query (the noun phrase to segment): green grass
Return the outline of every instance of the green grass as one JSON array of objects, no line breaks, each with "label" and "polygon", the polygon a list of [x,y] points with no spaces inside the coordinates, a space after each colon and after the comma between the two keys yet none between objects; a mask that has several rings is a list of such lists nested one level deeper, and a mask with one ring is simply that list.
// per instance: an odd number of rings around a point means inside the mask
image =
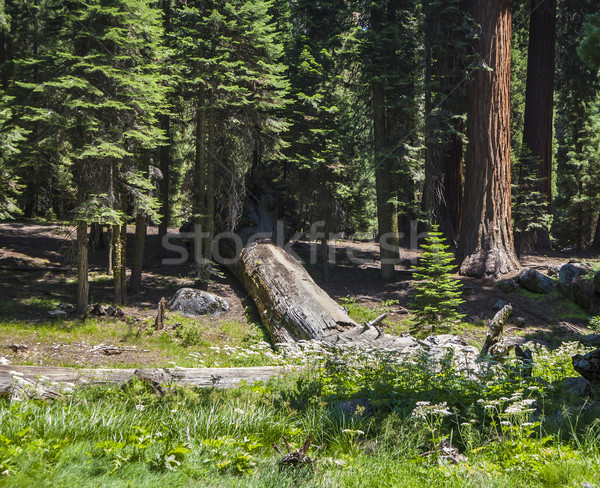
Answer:
[{"label": "green grass", "polygon": [[552,293],[546,294],[537,294],[529,291],[523,288],[519,288],[517,292],[534,302],[534,306],[545,310],[549,310],[553,315],[557,316],[561,320],[577,319],[586,320],[589,316],[589,314],[575,303],[569,300],[561,294],[556,286]]},{"label": "green grass", "polygon": [[[90,387],[69,393],[53,402],[0,400],[0,487],[23,487],[35,486],[122,487],[188,486],[209,487],[490,487],[513,486],[542,487],[579,487],[586,483],[598,488],[597,467],[600,460],[600,408],[534,379],[520,379],[515,364],[495,365],[479,378],[468,378],[447,363],[442,369],[428,363],[395,359],[386,354],[350,352],[341,356],[330,356],[324,368],[316,365],[297,378],[289,377],[227,391],[175,388],[164,397],[157,397],[145,383],[133,382],[124,387]],[[316,462],[311,470],[280,471],[272,442],[283,446],[283,435],[297,449],[311,432],[316,436],[309,454]],[[560,366],[574,350],[566,348],[556,352],[536,352],[536,376],[560,380],[571,371]],[[450,441],[466,458],[454,466],[434,452],[441,441]],[[353,412],[342,403],[359,399],[371,406],[369,411],[358,408]]]}]

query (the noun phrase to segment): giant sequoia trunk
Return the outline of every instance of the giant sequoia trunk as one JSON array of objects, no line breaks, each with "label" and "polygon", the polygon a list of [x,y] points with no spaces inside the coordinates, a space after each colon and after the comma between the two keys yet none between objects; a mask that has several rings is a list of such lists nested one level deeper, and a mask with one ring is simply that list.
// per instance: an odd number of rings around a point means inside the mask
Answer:
[{"label": "giant sequoia trunk", "polygon": [[469,89],[468,118],[468,145],[466,157],[464,206],[459,239],[458,256],[461,262],[460,273],[476,277],[495,276],[518,269],[519,265],[514,248],[511,217],[510,127],[511,14],[510,9],[510,0],[492,0],[488,1],[474,0],[472,6],[473,19],[482,26],[479,37],[475,42],[475,47],[480,57],[480,68],[474,72]]}]

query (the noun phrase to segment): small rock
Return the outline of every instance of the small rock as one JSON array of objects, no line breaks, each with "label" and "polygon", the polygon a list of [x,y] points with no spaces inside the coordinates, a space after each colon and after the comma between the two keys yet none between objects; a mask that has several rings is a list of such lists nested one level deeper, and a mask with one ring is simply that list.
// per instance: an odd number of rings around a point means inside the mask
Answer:
[{"label": "small rock", "polygon": [[0,357],[0,365],[6,365],[10,364],[10,362],[7,358],[3,357]]},{"label": "small rock", "polygon": [[547,273],[548,276],[557,276],[559,275],[561,266],[559,265],[550,265],[552,266],[548,266]]},{"label": "small rock", "polygon": [[63,310],[51,310],[53,311],[49,311],[48,313],[51,318],[63,318],[67,316],[67,312]]},{"label": "small rock", "polygon": [[65,304],[61,303],[56,307],[60,310],[62,310],[66,312],[72,312],[75,310],[75,306],[71,304]]},{"label": "small rock", "polygon": [[124,314],[123,310],[117,307],[111,305],[105,309],[106,315],[110,317],[124,317],[125,314]]},{"label": "small rock", "polygon": [[555,284],[554,280],[532,268],[524,268],[519,275],[519,283],[528,290],[534,293],[546,294],[551,293],[554,289]]},{"label": "small rock", "polygon": [[88,309],[88,313],[89,315],[98,316],[106,316],[106,312],[104,308],[99,304],[94,304]]},{"label": "small rock", "polygon": [[472,295],[474,294],[474,290],[472,286],[467,285],[462,287],[462,294],[465,296]]},{"label": "small rock", "polygon": [[28,350],[28,346],[24,344],[13,344],[6,347],[10,349],[14,351],[12,352],[19,353],[24,352]]},{"label": "small rock", "polygon": [[517,317],[516,320],[516,325],[521,328],[526,326],[526,319],[522,317]]},{"label": "small rock", "polygon": [[582,377],[570,377],[560,381],[562,388],[567,391],[574,396],[579,397],[586,397],[590,396],[590,382],[586,379]]},{"label": "small rock", "polygon": [[517,283],[512,279],[498,282],[496,285],[500,290],[506,293],[512,293],[516,291],[517,289]]},{"label": "small rock", "polygon": [[368,417],[374,413],[374,409],[372,405],[365,399],[359,399],[357,400],[346,401],[338,403],[338,408],[343,411],[348,418],[353,419],[359,417]]},{"label": "small rock", "polygon": [[498,311],[502,309],[506,304],[505,304],[504,300],[500,299],[498,299],[492,307],[494,311]]}]

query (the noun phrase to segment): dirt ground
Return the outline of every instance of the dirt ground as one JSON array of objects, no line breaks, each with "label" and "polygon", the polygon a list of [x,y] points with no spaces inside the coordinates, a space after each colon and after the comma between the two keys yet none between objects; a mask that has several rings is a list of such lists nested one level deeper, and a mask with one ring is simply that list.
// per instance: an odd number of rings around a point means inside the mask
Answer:
[{"label": "dirt ground", "polygon": [[[74,230],[57,225],[22,223],[2,223],[0,227],[0,318],[5,322],[48,323],[49,304],[58,301],[72,304],[75,293],[74,266]],[[330,278],[326,284],[322,282],[322,266],[311,263],[311,244],[299,241],[293,248],[317,282],[336,300],[350,296],[359,304],[370,308],[380,306],[383,301],[394,301],[390,321],[398,321],[405,317],[410,299],[411,280],[418,251],[401,249],[401,263],[397,267],[399,281],[385,284],[379,278],[378,247],[374,242],[336,241],[330,269]],[[503,293],[493,282],[459,277],[471,293],[465,294],[462,309],[468,321],[478,324],[480,335],[485,333],[484,320],[493,316],[493,305],[500,299],[513,305],[515,317],[525,318],[525,328],[510,324],[506,333],[550,343],[585,332],[586,318],[583,311],[559,295],[540,297],[521,292]],[[189,264],[166,266],[158,257],[157,228],[149,227],[148,232],[142,293],[129,297],[124,312],[130,323],[153,320],[160,297],[170,297],[181,287],[194,285],[194,278]],[[222,274],[210,283],[208,290],[225,298],[230,303],[230,309],[213,320],[246,322],[253,313],[253,304],[245,291],[227,270],[221,270]],[[91,303],[111,303],[111,279],[103,273],[107,262],[107,249],[90,251],[90,263],[93,278],[90,290]],[[31,349],[48,358],[70,355],[82,356],[82,364],[106,364],[107,358],[96,361],[97,351],[93,351],[93,345],[73,343],[67,345],[31,343]],[[521,257],[521,265],[539,268],[542,272],[549,266],[566,262],[575,256],[558,252],[532,254]],[[157,357],[140,351],[125,351],[113,360],[119,362],[155,363]],[[19,353],[7,348],[12,340],[0,330],[0,356],[15,359]],[[128,230],[128,238],[133,240],[133,227]],[[516,273],[503,279],[516,277]]]}]

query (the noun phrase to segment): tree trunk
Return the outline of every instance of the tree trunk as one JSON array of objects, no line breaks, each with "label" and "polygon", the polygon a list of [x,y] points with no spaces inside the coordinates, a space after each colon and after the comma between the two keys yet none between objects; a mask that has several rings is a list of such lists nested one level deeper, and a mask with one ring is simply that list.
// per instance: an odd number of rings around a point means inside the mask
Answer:
[{"label": "tree trunk", "polygon": [[163,245],[163,240],[168,231],[170,215],[170,180],[171,158],[171,147],[172,143],[170,118],[169,114],[164,114],[161,119],[161,127],[165,132],[167,140],[167,144],[160,147],[159,151],[160,167],[162,178],[159,183],[160,199],[160,209],[161,219],[158,231],[158,257],[163,259],[166,255],[166,249]]},{"label": "tree trunk", "polygon": [[215,232],[215,200],[216,194],[215,179],[216,149],[216,132],[218,121],[218,115],[215,108],[210,110],[210,118],[208,130],[208,142],[207,175],[207,193],[206,216],[206,231],[208,235],[204,248],[204,259],[211,259],[211,247]]},{"label": "tree trunk", "polygon": [[[525,152],[525,157],[530,156],[536,164],[539,177],[544,179],[538,191],[546,196],[548,203],[547,213],[552,214],[552,157],[553,123],[554,74],[555,60],[556,16],[556,0],[545,0],[541,3],[537,0],[531,0],[531,7],[528,56],[526,94],[523,134],[523,148]],[[533,233],[529,238],[537,249],[551,249],[549,231],[545,229]]]},{"label": "tree trunk", "polygon": [[78,315],[82,315],[86,313],[88,308],[89,292],[88,269],[88,241],[87,222],[83,221],[77,221],[77,299],[76,312]]},{"label": "tree trunk", "polygon": [[425,123],[425,143],[426,147],[425,176],[423,207],[433,221],[438,223],[447,241],[456,244],[459,230],[462,207],[463,124],[460,116],[463,112],[465,94],[463,81],[466,73],[464,55],[458,50],[466,40],[456,28],[463,20],[464,10],[461,0],[451,0],[442,4],[436,1],[427,0],[424,7],[425,13],[426,84],[425,112],[427,116]]},{"label": "tree trunk", "polygon": [[124,384],[137,377],[143,381],[159,376],[161,384],[178,383],[182,385],[204,388],[226,388],[238,386],[242,383],[249,384],[259,381],[265,381],[272,377],[291,373],[289,367],[275,366],[236,368],[179,368],[129,369],[120,368],[112,369],[75,368],[44,366],[38,366],[0,365],[0,396],[13,392],[16,378],[21,378],[26,381],[44,387],[59,390],[54,382],[65,383],[71,383],[79,385],[100,384]]},{"label": "tree trunk", "polygon": [[262,322],[274,344],[282,343],[293,344],[302,340],[316,340],[327,344],[344,345],[359,345],[400,350],[404,348],[419,346],[415,338],[394,336],[382,333],[374,323],[360,326],[349,317],[346,311],[331,298],[314,282],[301,263],[283,249],[269,242],[259,241],[244,248],[238,260],[229,267],[253,299],[260,313]]},{"label": "tree trunk", "polygon": [[121,272],[124,270],[121,262],[122,256],[121,248],[122,242],[120,238],[120,225],[115,225],[111,227],[112,257],[114,302],[117,305],[123,305],[123,298]]},{"label": "tree trunk", "polygon": [[206,110],[199,105],[203,102],[200,95],[197,105],[195,136],[195,156],[194,175],[193,208],[195,229],[198,233],[194,242],[194,246],[193,253],[195,262],[202,260],[204,253],[203,249],[204,245],[204,239],[199,236],[205,230],[206,202],[206,174],[207,170],[206,166]]},{"label": "tree trunk", "polygon": [[592,245],[593,249],[600,250],[600,216],[599,214],[596,226],[595,234],[594,239]]},{"label": "tree trunk", "polygon": [[137,294],[141,291],[142,277],[142,272],[144,260],[144,253],[146,238],[146,230],[147,220],[145,215],[138,211],[136,214],[136,222],[133,254],[131,275],[130,278],[130,292],[133,294]]},{"label": "tree trunk", "polygon": [[472,5],[473,19],[481,25],[480,37],[474,41],[475,52],[479,53],[481,66],[472,76],[468,99],[468,145],[466,158],[464,206],[459,239],[458,253],[461,274],[478,277],[495,276],[519,269],[519,264],[515,253],[511,217],[510,129],[510,107],[511,23],[510,0],[493,0],[487,1],[473,0]]},{"label": "tree trunk", "polygon": [[396,279],[395,264],[398,258],[398,217],[394,191],[390,184],[392,169],[392,160],[384,155],[386,138],[385,129],[385,107],[384,88],[382,82],[376,80],[373,84],[373,105],[374,123],[373,127],[374,137],[375,167],[378,228],[378,233],[380,245],[380,256],[381,276],[384,281],[392,281]]}]

